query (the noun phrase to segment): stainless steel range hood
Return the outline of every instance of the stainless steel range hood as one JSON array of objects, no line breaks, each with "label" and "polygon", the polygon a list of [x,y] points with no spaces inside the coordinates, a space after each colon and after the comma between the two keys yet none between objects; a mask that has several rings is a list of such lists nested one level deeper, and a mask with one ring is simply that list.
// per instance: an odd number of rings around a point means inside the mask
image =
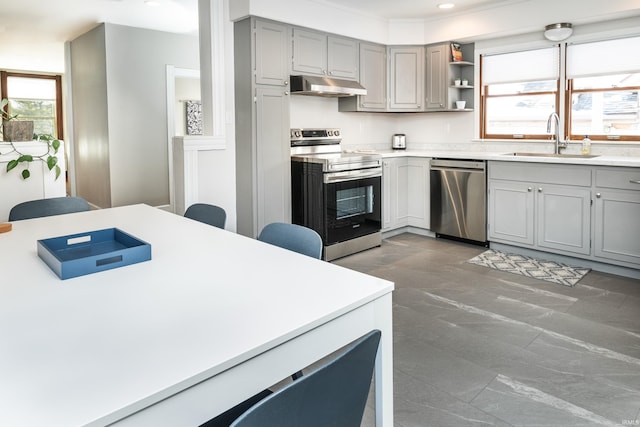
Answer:
[{"label": "stainless steel range hood", "polygon": [[356,81],[347,80],[316,76],[291,75],[290,78],[292,94],[331,97],[342,97],[360,95],[367,95],[367,90]]}]

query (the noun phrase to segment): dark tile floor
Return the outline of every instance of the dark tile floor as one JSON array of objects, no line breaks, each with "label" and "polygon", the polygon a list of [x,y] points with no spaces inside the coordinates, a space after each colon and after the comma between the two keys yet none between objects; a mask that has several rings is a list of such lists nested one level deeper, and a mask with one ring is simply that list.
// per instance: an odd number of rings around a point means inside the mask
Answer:
[{"label": "dark tile floor", "polygon": [[[486,250],[480,247],[407,233],[384,240],[382,246],[335,261],[339,265],[393,281],[396,286],[394,293],[394,417],[396,426],[597,426],[640,425],[640,281],[591,271],[573,288],[469,264],[465,261]],[[368,409],[363,425],[369,425],[373,417]]]}]

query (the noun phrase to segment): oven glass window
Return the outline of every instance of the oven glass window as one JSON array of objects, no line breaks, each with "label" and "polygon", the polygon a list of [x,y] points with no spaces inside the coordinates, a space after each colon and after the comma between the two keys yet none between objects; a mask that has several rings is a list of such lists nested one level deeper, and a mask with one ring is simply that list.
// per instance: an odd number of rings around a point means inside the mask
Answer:
[{"label": "oven glass window", "polygon": [[373,213],[373,185],[368,185],[370,186],[343,189],[336,192],[336,219],[339,220],[348,218],[360,215],[364,215]]}]

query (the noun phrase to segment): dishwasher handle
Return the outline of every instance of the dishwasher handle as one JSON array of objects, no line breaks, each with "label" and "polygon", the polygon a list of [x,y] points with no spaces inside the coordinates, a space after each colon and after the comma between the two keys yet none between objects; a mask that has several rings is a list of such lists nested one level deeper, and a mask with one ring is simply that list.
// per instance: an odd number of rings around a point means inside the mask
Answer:
[{"label": "dishwasher handle", "polygon": [[471,160],[460,160],[438,159],[432,159],[430,163],[430,168],[433,170],[466,170],[475,172],[479,171],[484,172],[486,165],[485,161]]}]

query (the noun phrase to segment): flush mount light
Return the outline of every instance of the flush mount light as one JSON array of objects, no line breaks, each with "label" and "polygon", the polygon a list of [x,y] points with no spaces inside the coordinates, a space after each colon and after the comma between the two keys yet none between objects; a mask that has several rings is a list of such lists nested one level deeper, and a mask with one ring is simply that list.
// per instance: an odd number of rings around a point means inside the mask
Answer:
[{"label": "flush mount light", "polygon": [[452,3],[441,3],[443,4],[438,4],[438,8],[441,9],[450,9],[454,7],[455,5]]},{"label": "flush mount light", "polygon": [[548,40],[555,41],[561,41],[566,39],[571,36],[572,32],[572,23],[558,23],[556,24],[550,24],[545,27],[544,35]]}]

